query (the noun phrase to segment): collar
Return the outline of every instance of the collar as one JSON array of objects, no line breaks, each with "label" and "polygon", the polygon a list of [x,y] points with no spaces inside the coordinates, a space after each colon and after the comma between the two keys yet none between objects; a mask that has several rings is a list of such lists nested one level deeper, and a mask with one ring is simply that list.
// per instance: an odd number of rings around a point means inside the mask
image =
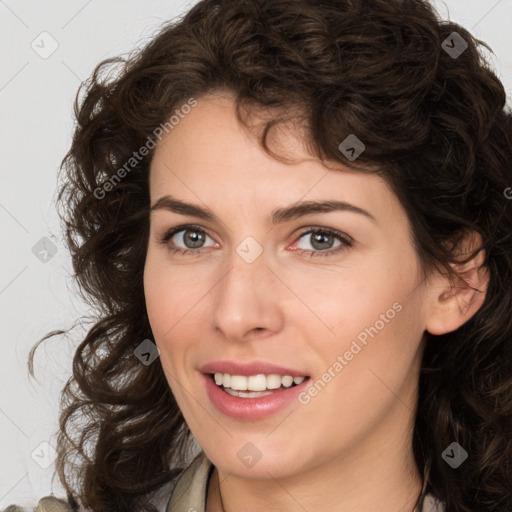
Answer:
[{"label": "collar", "polygon": [[188,512],[193,510],[196,512],[205,512],[208,483],[211,475],[214,469],[214,465],[209,460],[202,450],[181,475],[178,480],[166,509],[166,512]]}]

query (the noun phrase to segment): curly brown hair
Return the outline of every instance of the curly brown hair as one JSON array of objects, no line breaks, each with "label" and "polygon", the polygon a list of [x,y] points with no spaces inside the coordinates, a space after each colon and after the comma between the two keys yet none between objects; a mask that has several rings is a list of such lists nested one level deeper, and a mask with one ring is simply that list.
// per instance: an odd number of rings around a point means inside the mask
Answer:
[{"label": "curly brown hair", "polygon": [[[80,294],[97,311],[97,320],[75,351],[72,376],[62,391],[57,471],[73,506],[79,502],[97,512],[155,510],[148,500],[187,465],[191,436],[159,362],[145,367],[133,353],[144,339],[154,339],[145,307],[143,272],[148,241],[150,198],[148,180],[152,150],[107,188],[136,150],[147,144],[178,106],[215,90],[234,92],[240,123],[242,107],[264,108],[273,113],[257,137],[267,152],[266,138],[271,127],[300,113],[311,152],[323,161],[340,162],[360,172],[376,172],[391,185],[410,219],[415,250],[425,272],[447,272],[455,279],[456,248],[467,230],[481,234],[482,244],[465,261],[483,248],[490,277],[485,303],[473,317],[454,332],[437,336],[428,334],[420,376],[413,445],[416,463],[425,483],[419,506],[428,492],[444,502],[447,512],[501,512],[512,509],[512,206],[504,193],[512,184],[512,124],[502,84],[486,62],[481,46],[487,46],[457,24],[442,20],[426,0],[202,0],[178,21],[168,23],[147,45],[124,58],[106,59],[80,88],[74,105],[77,124],[70,150],[62,162],[63,179],[57,198]],[[471,456],[455,471],[442,460],[441,453],[455,438]],[[339,151],[339,143],[352,133],[365,142],[365,151],[352,162]],[[444,42],[456,32],[468,46],[457,58],[446,50]],[[33,376],[33,354],[41,342],[66,330],[50,332],[31,349],[29,367]]]}]

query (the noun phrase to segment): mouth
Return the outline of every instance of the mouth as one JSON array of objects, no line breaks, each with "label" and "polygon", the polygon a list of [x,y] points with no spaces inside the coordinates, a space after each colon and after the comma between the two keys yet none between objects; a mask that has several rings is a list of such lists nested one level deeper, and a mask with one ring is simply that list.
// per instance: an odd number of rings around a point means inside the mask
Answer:
[{"label": "mouth", "polygon": [[310,378],[309,376],[297,376],[273,374],[259,374],[246,376],[242,375],[233,375],[226,373],[216,373],[209,374],[209,378],[213,381],[218,388],[230,396],[241,398],[259,398],[275,394],[297,386]]},{"label": "mouth", "polygon": [[253,421],[265,419],[287,408],[300,404],[298,397],[311,383],[312,377],[306,374],[304,370],[282,366],[264,360],[244,361],[225,360],[207,363],[198,369],[204,383],[204,391],[210,402],[219,412],[226,416],[240,420]]}]

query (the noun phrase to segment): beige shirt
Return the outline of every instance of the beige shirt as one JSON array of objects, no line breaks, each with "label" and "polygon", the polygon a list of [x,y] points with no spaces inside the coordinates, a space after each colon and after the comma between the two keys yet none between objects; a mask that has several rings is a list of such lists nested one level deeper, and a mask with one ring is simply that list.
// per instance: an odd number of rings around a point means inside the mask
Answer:
[{"label": "beige shirt", "polygon": [[[208,482],[214,467],[202,451],[193,461],[180,477],[173,492],[170,500],[167,506],[166,512],[205,512]],[[425,499],[423,510],[426,512],[445,512],[442,504],[429,495]]]},{"label": "beige shirt", "polygon": [[213,465],[206,456],[202,450],[183,473],[180,477],[175,487],[170,500],[167,506],[166,512],[205,512],[208,481],[214,469]]},{"label": "beige shirt", "polygon": [[[214,466],[205,455],[202,450],[179,477],[170,497],[165,497],[168,487],[163,488],[163,494],[155,504],[160,511],[165,512],[205,512],[208,483],[214,468]],[[71,507],[64,501],[52,496],[48,496],[40,500],[33,512],[72,512]],[[424,507],[424,512],[444,512],[442,505],[431,496],[426,496]],[[25,512],[24,508],[13,506],[3,510],[3,512]]]}]

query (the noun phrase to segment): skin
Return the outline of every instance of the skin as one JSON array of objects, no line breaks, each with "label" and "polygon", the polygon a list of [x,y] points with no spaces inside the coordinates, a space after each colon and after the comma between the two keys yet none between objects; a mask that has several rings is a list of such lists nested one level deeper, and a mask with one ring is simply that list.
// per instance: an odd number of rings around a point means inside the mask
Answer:
[{"label": "skin", "polygon": [[[413,460],[411,441],[418,380],[425,330],[438,335],[456,329],[476,312],[485,296],[462,286],[453,288],[445,276],[436,275],[424,282],[420,276],[418,259],[411,242],[408,217],[386,182],[378,176],[354,172],[341,164],[329,169],[306,152],[297,131],[290,127],[277,130],[273,142],[298,157],[294,163],[283,163],[269,156],[236,120],[233,101],[228,93],[199,97],[197,106],[158,144],[150,168],[151,205],[166,194],[214,211],[220,222],[213,222],[164,210],[152,211],[144,279],[148,315],[166,377],[193,435],[216,467],[208,489],[207,512],[223,511],[220,494],[226,511],[337,511],[412,512],[421,489],[421,479]],[[300,370],[314,380],[320,378],[366,327],[373,326],[395,302],[403,307],[306,406],[296,401],[267,419],[252,421],[233,419],[220,413],[207,398],[199,368],[205,363],[222,359],[245,361],[262,360]],[[344,200],[371,213],[375,221],[355,212],[339,211],[312,214],[274,226],[269,225],[270,212],[299,200]],[[164,245],[158,242],[168,229],[189,223],[200,226],[208,233],[201,253],[171,254],[168,247],[188,248],[181,232]],[[307,229],[313,227],[331,228],[352,237],[353,245],[324,257]],[[263,253],[250,265],[236,253],[237,246],[250,235],[263,247]],[[236,454],[249,441],[261,451],[262,459],[248,469]],[[469,283],[485,287],[486,280],[475,271],[468,276]]]}]

